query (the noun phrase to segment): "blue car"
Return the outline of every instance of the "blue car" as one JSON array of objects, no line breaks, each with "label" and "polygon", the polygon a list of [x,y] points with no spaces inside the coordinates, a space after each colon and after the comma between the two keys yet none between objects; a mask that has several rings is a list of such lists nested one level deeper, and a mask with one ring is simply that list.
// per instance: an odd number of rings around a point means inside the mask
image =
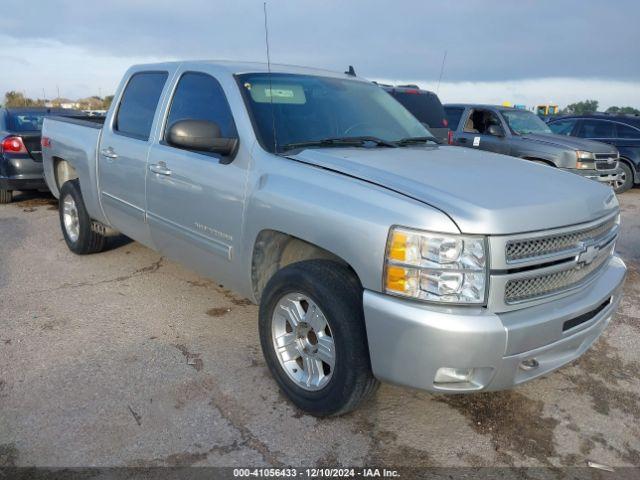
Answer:
[{"label": "blue car", "polygon": [[616,191],[620,193],[629,189],[640,182],[640,116],[631,115],[592,114],[590,115],[581,115],[556,117],[548,122],[549,128],[556,134],[573,136],[608,143],[616,147],[620,153],[619,166],[621,173],[615,185]]}]

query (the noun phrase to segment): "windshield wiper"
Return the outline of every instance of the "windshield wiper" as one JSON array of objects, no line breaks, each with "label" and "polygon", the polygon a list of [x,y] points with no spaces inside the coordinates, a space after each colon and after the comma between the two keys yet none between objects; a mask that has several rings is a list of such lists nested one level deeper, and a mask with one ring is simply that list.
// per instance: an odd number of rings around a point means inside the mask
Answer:
[{"label": "windshield wiper", "polygon": [[300,148],[309,147],[331,147],[348,146],[365,147],[369,143],[379,146],[395,148],[397,146],[395,142],[391,142],[372,136],[354,136],[352,137],[342,137],[328,138],[315,141],[301,142],[286,144],[280,147],[284,151]]},{"label": "windshield wiper", "polygon": [[438,139],[432,136],[421,136],[419,137],[408,137],[392,142],[397,146],[404,146],[412,144],[416,144],[429,142],[433,142],[438,144],[442,143]]}]

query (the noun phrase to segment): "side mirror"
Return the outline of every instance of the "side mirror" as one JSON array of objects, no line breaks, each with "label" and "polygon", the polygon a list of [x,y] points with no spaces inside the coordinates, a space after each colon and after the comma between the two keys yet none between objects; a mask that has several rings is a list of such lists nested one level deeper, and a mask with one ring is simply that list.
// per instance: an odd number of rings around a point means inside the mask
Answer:
[{"label": "side mirror", "polygon": [[170,126],[168,132],[166,140],[170,144],[179,148],[198,151],[215,153],[224,156],[229,156],[234,154],[237,148],[238,142],[238,138],[225,138],[221,136],[221,132],[217,123],[204,120],[199,120],[188,119],[177,121]]},{"label": "side mirror", "polygon": [[501,126],[494,124],[492,124],[488,127],[487,132],[488,134],[494,136],[499,137],[503,137],[505,136],[504,131]]}]

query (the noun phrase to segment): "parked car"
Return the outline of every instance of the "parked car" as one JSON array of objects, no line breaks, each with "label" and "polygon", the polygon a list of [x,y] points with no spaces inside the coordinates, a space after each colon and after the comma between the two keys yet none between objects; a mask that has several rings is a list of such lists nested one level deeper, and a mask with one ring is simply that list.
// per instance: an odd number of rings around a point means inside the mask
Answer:
[{"label": "parked car", "polygon": [[385,85],[382,87],[397,100],[423,124],[428,128],[432,135],[442,143],[448,143],[450,131],[443,106],[436,94],[430,91],[424,90],[415,85],[411,85],[393,86]]},{"label": "parked car", "polygon": [[266,362],[281,389],[300,408],[315,415],[336,415],[353,409],[375,391],[379,380],[441,393],[463,393],[510,388],[556,369],[582,355],[606,328],[620,300],[626,267],[613,251],[619,228],[619,208],[616,196],[609,187],[529,162],[517,162],[504,156],[440,145],[431,141],[428,131],[398,103],[373,83],[344,74],[288,66],[215,62],[183,62],[134,66],[125,74],[103,125],[64,118],[46,118],[43,128],[45,179],[60,202],[60,224],[68,248],[79,255],[102,251],[106,237],[118,231],[194,269],[259,304],[258,332]]},{"label": "parked car", "polygon": [[11,203],[14,190],[47,190],[43,175],[40,139],[40,133],[44,117],[49,114],[64,115],[75,114],[76,112],[72,110],[45,108],[0,108],[0,204]]},{"label": "parked car", "polygon": [[610,144],[616,147],[620,154],[619,167],[621,174],[616,183],[616,191],[623,192],[640,182],[640,116],[622,115],[595,114],[591,115],[556,117],[548,123],[550,129],[557,135],[570,135],[576,137],[589,139]]},{"label": "parked car", "polygon": [[618,167],[618,152],[615,147],[599,142],[556,135],[550,129],[541,119],[532,112],[508,107],[488,105],[446,104],[445,109],[453,135],[453,144],[512,156],[565,170],[599,182],[615,186],[620,174]]}]

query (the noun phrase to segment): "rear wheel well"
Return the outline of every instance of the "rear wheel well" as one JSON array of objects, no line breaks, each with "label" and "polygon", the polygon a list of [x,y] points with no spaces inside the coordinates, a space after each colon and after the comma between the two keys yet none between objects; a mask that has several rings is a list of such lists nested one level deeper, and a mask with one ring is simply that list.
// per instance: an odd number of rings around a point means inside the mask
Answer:
[{"label": "rear wheel well", "polygon": [[54,156],[53,161],[55,179],[58,190],[60,190],[63,184],[68,181],[73,180],[79,178],[78,174],[72,165],[67,161],[61,158],[55,157]]},{"label": "rear wheel well", "polygon": [[357,277],[351,266],[343,259],[325,249],[296,237],[274,230],[262,230],[258,236],[255,243],[252,256],[251,275],[253,292],[258,303],[263,291],[268,282],[274,274],[285,266],[301,261],[316,259],[332,260],[347,266],[353,273]]}]

